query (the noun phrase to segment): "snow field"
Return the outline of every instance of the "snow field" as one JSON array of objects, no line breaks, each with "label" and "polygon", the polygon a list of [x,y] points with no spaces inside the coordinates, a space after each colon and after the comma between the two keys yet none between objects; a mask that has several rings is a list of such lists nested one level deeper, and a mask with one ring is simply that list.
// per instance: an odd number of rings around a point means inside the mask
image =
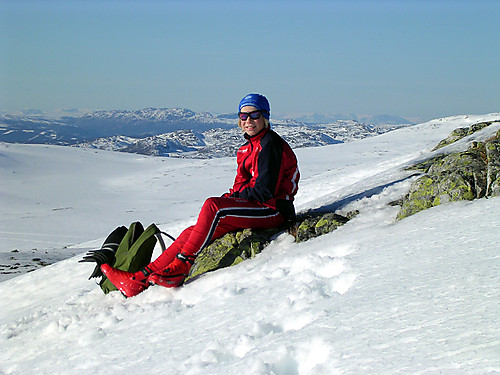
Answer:
[{"label": "snow field", "polygon": [[[326,206],[360,211],[359,215],[334,232],[303,243],[294,243],[290,235],[282,234],[256,258],[206,275],[176,290],[154,286],[134,298],[124,299],[118,292],[104,296],[94,282],[87,279],[94,266],[76,263],[87,249],[99,246],[107,232],[98,239],[90,229],[87,241],[73,248],[79,255],[0,283],[0,374],[87,374],[132,373],[301,375],[348,374],[500,374],[499,269],[500,198],[445,204],[395,223],[396,208],[387,204],[404,195],[414,177],[401,170],[411,159],[421,157],[452,130],[473,120],[460,116],[424,124],[362,141],[317,149],[297,150],[303,178],[297,199],[298,209]],[[73,220],[103,217],[103,222],[111,222],[108,212],[119,211],[123,221],[143,214],[142,207],[126,212],[130,206],[118,198],[151,193],[153,203],[147,209],[163,219],[161,228],[175,234],[192,221],[208,191],[232,182],[231,160],[174,162],[145,158],[138,161],[124,155],[124,180],[133,176],[135,163],[145,163],[139,173],[147,183],[143,185],[114,184],[93,215],[74,216]],[[213,165],[220,177],[209,187],[202,172]],[[29,193],[32,185],[9,180],[18,196]],[[119,157],[111,153],[97,153],[87,164],[101,163],[101,158]],[[23,224],[22,211],[16,219],[14,206],[9,206],[12,220]],[[85,207],[80,195],[73,196],[72,207]],[[8,146],[17,150],[18,160],[23,163],[24,146]],[[30,174],[34,184],[42,180],[43,170]],[[103,179],[88,175],[87,189]],[[55,233],[60,229],[51,218],[45,225]],[[46,149],[57,158],[60,148]],[[94,189],[93,197],[101,197],[101,187]],[[3,147],[1,153],[11,158],[11,153]],[[168,189],[161,204],[156,200]],[[114,202],[104,199],[116,193]],[[191,194],[198,205],[188,202]],[[489,119],[486,115],[473,121]],[[53,208],[57,201],[48,201]]]}]

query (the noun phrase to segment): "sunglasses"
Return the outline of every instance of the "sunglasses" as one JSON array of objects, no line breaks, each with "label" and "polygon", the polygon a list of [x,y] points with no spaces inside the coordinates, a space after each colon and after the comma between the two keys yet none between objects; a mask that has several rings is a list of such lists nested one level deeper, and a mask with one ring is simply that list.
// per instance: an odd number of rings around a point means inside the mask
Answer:
[{"label": "sunglasses", "polygon": [[249,117],[254,120],[258,119],[262,116],[262,112],[264,111],[257,110],[256,111],[248,112],[239,112],[238,114],[239,118],[243,121],[246,121],[248,118]]}]

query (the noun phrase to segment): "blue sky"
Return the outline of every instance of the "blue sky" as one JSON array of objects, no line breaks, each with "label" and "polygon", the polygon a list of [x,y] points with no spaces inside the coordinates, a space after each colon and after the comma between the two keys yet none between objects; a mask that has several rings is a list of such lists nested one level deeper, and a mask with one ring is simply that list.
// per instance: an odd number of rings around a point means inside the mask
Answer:
[{"label": "blue sky", "polygon": [[447,1],[443,0],[343,1],[151,1],[92,1],[0,0],[0,111],[11,112],[29,108],[49,111],[61,108],[108,109],[138,109],[148,107],[185,107],[196,111],[235,112],[240,99],[248,92],[261,92],[270,98],[272,113],[353,113],[358,115],[389,114],[422,120],[457,114],[480,114],[500,111],[500,1]]}]

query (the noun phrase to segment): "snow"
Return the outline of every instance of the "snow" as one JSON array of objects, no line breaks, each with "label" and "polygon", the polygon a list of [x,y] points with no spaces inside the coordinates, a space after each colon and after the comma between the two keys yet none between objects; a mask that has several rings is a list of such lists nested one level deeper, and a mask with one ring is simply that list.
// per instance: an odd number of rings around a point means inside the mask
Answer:
[{"label": "snow", "polygon": [[[281,235],[254,259],[206,275],[176,290],[152,287],[136,297],[125,299],[118,292],[104,296],[97,285],[87,279],[93,266],[77,262],[87,249],[98,247],[113,228],[137,220],[160,223],[161,228],[175,235],[194,220],[205,197],[222,194],[233,183],[235,159],[191,160],[146,157],[117,153],[50,146],[0,144],[2,264],[12,257],[53,256],[59,262],[21,275],[5,275],[0,285],[0,374],[106,374],[110,373],[233,374],[500,374],[499,257],[500,197],[440,205],[395,223],[397,208],[387,204],[405,195],[414,177],[402,169],[412,161],[429,156],[433,147],[454,129],[480,121],[500,119],[500,114],[444,118],[351,143],[297,150],[302,176],[297,202],[298,210],[323,206],[346,210],[358,209],[360,214],[334,232],[303,243],[294,243],[290,235]],[[486,137],[499,127],[483,130],[479,137]]]}]

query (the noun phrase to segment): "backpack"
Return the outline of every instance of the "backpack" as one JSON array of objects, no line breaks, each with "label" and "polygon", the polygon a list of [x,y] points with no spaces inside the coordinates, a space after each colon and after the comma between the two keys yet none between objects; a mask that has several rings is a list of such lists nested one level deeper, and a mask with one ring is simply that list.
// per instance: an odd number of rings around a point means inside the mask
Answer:
[{"label": "backpack", "polygon": [[135,273],[150,263],[153,251],[157,242],[159,242],[162,252],[166,250],[165,243],[161,235],[163,234],[173,241],[176,239],[167,233],[163,232],[154,224],[152,224],[144,230],[143,225],[139,222],[133,222],[128,229],[124,226],[119,227],[109,234],[100,249],[95,250],[91,250],[78,262],[83,263],[90,262],[97,263],[89,279],[101,277],[99,284],[104,293],[107,294],[112,291],[118,290],[101,271],[100,266],[105,263],[121,270]]},{"label": "backpack", "polygon": [[[115,233],[118,229],[114,231],[116,240],[122,233],[123,237],[120,242],[116,251],[114,263],[110,265],[121,270],[131,272],[136,272],[150,263],[151,259],[157,240],[162,244],[164,250],[164,245],[160,233],[160,229],[154,224],[152,224],[144,230],[143,225],[139,222],[135,222],[130,225],[127,231],[123,234],[123,229]],[[99,285],[105,294],[118,289],[103,275]]]}]

